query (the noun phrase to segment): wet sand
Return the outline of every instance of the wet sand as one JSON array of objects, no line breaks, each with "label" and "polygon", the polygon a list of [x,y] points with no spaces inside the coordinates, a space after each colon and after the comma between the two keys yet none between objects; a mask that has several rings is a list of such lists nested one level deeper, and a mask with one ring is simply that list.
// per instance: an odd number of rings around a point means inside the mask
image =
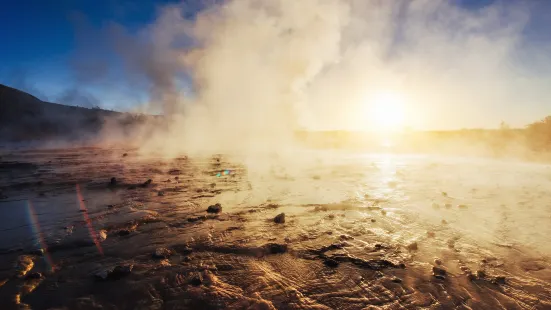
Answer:
[{"label": "wet sand", "polygon": [[0,160],[0,303],[2,309],[417,309],[551,309],[551,246],[548,241],[551,230],[551,209],[548,194],[551,184],[550,166],[463,158],[446,158],[406,155],[324,154],[312,153],[312,159],[297,171],[276,164],[267,172],[248,174],[243,165],[223,157],[165,159],[140,156],[136,151],[93,148],[2,152]]}]

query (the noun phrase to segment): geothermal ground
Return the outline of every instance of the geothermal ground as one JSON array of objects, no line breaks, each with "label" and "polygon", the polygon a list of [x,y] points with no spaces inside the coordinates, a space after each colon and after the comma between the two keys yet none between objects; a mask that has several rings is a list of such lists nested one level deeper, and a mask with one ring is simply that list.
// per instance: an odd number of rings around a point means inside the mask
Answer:
[{"label": "geothermal ground", "polygon": [[355,154],[339,152],[302,152],[295,156],[305,159],[300,165],[278,164],[277,157],[261,160],[270,163],[269,169],[252,170],[226,157],[168,159],[141,156],[137,151],[94,148],[3,152],[0,159],[0,308],[65,309],[275,309],[551,309],[550,208],[551,166],[467,158]]}]

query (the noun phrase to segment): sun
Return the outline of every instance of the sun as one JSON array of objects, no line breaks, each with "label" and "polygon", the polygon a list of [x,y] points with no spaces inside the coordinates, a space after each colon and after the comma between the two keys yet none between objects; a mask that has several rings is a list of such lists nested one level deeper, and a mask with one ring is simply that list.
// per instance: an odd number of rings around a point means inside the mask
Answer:
[{"label": "sun", "polygon": [[381,92],[374,96],[369,104],[370,108],[370,118],[377,130],[388,131],[400,129],[404,124],[404,119],[405,115],[404,110],[404,98],[400,94],[391,92]]}]

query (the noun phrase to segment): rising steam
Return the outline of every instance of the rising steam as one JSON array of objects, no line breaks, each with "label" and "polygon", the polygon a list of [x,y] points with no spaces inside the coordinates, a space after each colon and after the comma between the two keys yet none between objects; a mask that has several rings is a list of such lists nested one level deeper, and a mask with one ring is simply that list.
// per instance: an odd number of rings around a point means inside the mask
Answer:
[{"label": "rising steam", "polygon": [[152,130],[154,137],[141,144],[145,150],[161,151],[166,154],[223,152],[245,154],[276,151],[294,147],[293,133],[299,129],[375,130],[366,112],[366,98],[382,89],[397,92],[407,98],[406,125],[419,129],[454,129],[462,127],[494,127],[502,120],[516,119],[510,124],[521,125],[541,117],[542,110],[526,110],[516,102],[540,102],[545,96],[548,79],[530,69],[547,60],[545,54],[532,51],[528,57],[517,54],[518,46],[524,44],[521,34],[529,16],[529,6],[495,4],[476,10],[467,10],[449,1],[312,0],[292,1],[233,0],[210,6],[192,19],[184,18],[187,7],[183,4],[166,6],[161,9],[155,22],[134,36],[120,27],[114,27],[112,34],[118,52],[123,58],[133,81],[139,76],[149,83],[150,109],[163,112],[167,116],[168,130]]}]

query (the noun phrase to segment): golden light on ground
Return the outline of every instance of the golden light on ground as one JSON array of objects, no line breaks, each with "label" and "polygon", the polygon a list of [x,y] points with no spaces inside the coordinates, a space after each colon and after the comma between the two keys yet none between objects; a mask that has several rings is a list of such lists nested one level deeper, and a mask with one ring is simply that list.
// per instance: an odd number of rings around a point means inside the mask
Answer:
[{"label": "golden light on ground", "polygon": [[382,92],[374,95],[369,103],[369,109],[368,109],[370,116],[369,118],[373,125],[374,129],[382,131],[391,131],[401,129],[404,125],[405,114],[404,107],[404,98],[401,94],[392,92]]}]

